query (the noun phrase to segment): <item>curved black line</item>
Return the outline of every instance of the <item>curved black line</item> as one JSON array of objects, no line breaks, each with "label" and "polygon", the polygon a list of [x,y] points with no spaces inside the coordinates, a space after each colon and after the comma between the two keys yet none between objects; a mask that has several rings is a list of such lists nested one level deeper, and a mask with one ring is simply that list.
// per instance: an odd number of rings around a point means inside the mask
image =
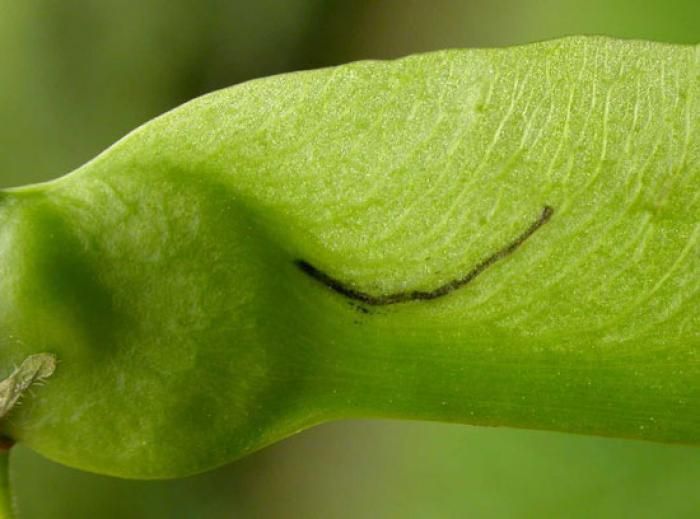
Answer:
[{"label": "curved black line", "polygon": [[473,267],[465,276],[449,282],[431,291],[408,291],[378,296],[372,295],[355,289],[323,272],[304,260],[298,260],[294,262],[301,271],[340,294],[351,299],[373,306],[380,306],[415,301],[422,301],[434,299],[444,296],[457,289],[466,285],[492,265],[516,251],[521,245],[541,227],[550,220],[554,212],[553,208],[546,204],[537,220],[532,223],[528,228],[511,242]]}]

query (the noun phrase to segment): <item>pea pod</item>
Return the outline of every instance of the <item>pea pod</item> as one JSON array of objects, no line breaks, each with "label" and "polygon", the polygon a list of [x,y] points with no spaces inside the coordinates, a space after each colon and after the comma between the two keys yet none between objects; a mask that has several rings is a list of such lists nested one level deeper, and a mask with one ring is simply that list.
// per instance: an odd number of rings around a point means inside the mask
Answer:
[{"label": "pea pod", "polygon": [[0,200],[0,341],[5,375],[31,355],[45,351],[58,359],[57,371],[2,422],[2,433],[61,463],[96,472],[134,478],[181,477],[223,464],[310,426],[333,419],[363,417],[418,419],[536,428],[672,442],[700,443],[700,318],[696,309],[700,290],[700,234],[699,47],[579,37],[508,49],[444,51],[390,62],[367,62],[258,80],[199,98],[145,125],[78,170],[53,182],[3,191]]}]

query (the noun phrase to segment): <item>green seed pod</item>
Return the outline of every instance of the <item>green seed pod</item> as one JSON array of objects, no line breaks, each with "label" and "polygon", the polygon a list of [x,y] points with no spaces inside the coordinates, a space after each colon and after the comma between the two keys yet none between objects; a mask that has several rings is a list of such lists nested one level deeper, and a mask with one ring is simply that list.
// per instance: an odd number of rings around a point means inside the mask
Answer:
[{"label": "green seed pod", "polygon": [[338,418],[391,417],[537,428],[673,442],[700,443],[700,316],[700,199],[699,48],[593,38],[569,39],[509,49],[438,52],[385,63],[367,62],[255,81],[200,98],[147,124],[74,173],[50,183],[3,191],[0,201],[0,364],[6,377],[30,355],[46,351],[59,359],[54,375],[2,421],[2,433],[55,460],[85,470],[127,477],[152,478],[184,476],[220,465],[317,423]]}]

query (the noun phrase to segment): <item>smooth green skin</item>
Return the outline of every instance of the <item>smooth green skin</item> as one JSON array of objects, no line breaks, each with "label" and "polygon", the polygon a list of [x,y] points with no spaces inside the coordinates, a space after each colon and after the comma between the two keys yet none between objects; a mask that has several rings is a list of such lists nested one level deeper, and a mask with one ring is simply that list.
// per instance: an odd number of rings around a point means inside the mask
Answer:
[{"label": "smooth green skin", "polygon": [[[48,457],[74,467],[124,477],[155,478],[184,476],[223,464],[312,425],[341,417],[389,417],[537,428],[673,442],[700,443],[700,151],[699,124],[700,48],[580,37],[509,49],[444,51],[390,62],[368,62],[259,80],[205,96],[147,124],[74,173],[49,183],[4,191],[0,205],[0,333],[3,376],[30,354],[48,351],[60,359],[55,375],[3,423],[4,432]],[[292,262],[301,258],[362,291],[378,294],[435,287],[458,277],[515,237],[537,217],[546,203],[556,209],[553,218],[516,251],[463,288],[436,300],[367,308],[367,312],[298,270]]]}]

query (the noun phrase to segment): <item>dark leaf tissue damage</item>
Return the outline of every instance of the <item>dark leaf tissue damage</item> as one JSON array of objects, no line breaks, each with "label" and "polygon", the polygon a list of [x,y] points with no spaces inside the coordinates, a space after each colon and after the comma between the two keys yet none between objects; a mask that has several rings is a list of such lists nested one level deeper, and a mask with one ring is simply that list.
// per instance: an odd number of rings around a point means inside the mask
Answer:
[{"label": "dark leaf tissue damage", "polygon": [[555,209],[545,204],[539,217],[526,229],[513,240],[475,265],[467,274],[429,291],[416,290],[399,292],[383,295],[374,295],[358,290],[318,269],[308,262],[302,259],[295,260],[295,264],[301,271],[330,289],[352,300],[371,306],[383,306],[414,301],[425,301],[439,298],[467,285],[492,265],[514,253],[524,242],[551,219]]}]

